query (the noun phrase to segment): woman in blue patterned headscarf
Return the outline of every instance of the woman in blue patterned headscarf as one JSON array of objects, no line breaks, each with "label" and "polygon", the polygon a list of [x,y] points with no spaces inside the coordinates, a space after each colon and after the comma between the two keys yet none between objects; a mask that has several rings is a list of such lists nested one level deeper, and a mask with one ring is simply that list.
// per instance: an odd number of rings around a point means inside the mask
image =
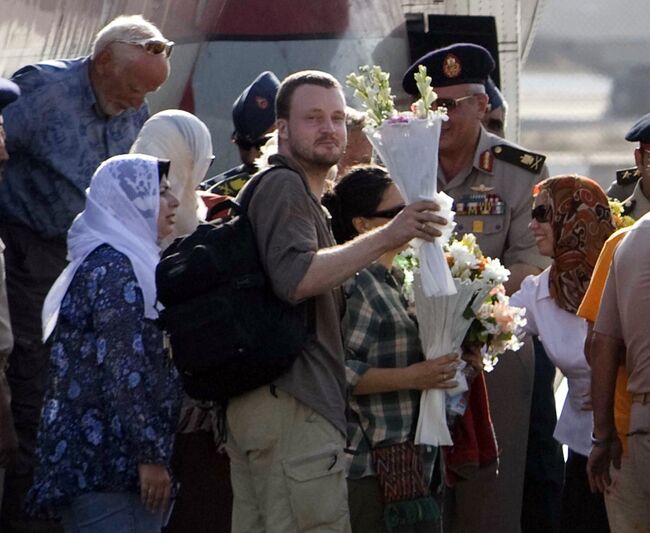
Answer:
[{"label": "woman in blue patterned headscarf", "polygon": [[158,314],[155,305],[155,268],[160,256],[158,242],[173,230],[178,200],[171,194],[166,174],[170,165],[148,155],[115,156],[102,164],[91,180],[85,210],[76,218],[68,234],[68,258],[70,262],[48,294],[43,311],[44,338],[51,340],[50,377],[40,422],[34,484],[28,497],[28,508],[33,514],[61,515],[66,531],[116,532],[159,531],[172,487],[168,469],[181,395],[178,378],[164,350],[162,336],[154,321]]}]

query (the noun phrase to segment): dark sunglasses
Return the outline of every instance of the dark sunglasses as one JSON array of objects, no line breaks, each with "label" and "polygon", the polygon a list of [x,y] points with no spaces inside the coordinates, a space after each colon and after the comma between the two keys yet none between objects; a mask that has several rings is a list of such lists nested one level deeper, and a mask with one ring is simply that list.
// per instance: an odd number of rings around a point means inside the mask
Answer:
[{"label": "dark sunglasses", "polygon": [[532,208],[531,214],[531,218],[539,223],[543,223],[550,222],[552,210],[550,206],[543,205],[539,205],[533,209]]},{"label": "dark sunglasses", "polygon": [[141,40],[116,40],[115,42],[133,45],[141,47],[148,53],[154,55],[164,54],[168,58],[171,56],[174,44],[176,44],[172,41],[163,41],[155,39],[143,39]]},{"label": "dark sunglasses", "polygon": [[391,219],[395,217],[406,207],[402,204],[389,209],[377,211],[371,214],[368,218],[374,218],[372,217]]},{"label": "dark sunglasses", "polygon": [[443,107],[450,111],[454,109],[458,106],[461,101],[467,100],[476,96],[477,95],[473,94],[457,98],[438,98],[432,103],[431,108],[435,110],[440,107]]},{"label": "dark sunglasses", "polygon": [[264,136],[254,141],[250,141],[246,139],[236,139],[235,142],[244,150],[252,150],[250,149],[255,148],[260,151],[262,147],[266,145],[271,136]]}]

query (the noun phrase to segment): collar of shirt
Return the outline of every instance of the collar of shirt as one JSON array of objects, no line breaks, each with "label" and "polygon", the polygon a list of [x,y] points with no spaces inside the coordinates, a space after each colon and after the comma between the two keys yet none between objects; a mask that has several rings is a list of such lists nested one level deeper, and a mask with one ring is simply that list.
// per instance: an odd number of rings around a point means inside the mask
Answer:
[{"label": "collar of shirt", "polygon": [[535,296],[537,301],[551,298],[549,283],[550,267],[544,270],[539,276],[538,283]]},{"label": "collar of shirt", "polygon": [[80,78],[82,98],[86,106],[91,108],[99,115],[101,114],[96,105],[97,103],[96,97],[90,80],[90,68],[91,62],[90,55],[84,59],[82,64],[83,74]]},{"label": "collar of shirt", "polygon": [[323,210],[327,217],[330,216],[329,212],[323,207],[319,200],[311,191],[306,175],[306,173],[301,165],[291,157],[279,154],[276,154],[268,158],[271,165],[276,165],[285,167],[297,173],[298,173],[304,184],[309,195]]},{"label": "collar of shirt", "polygon": [[497,142],[498,138],[488,133],[481,125],[479,137],[472,164],[459,172],[451,181],[448,181],[442,169],[439,166],[439,180],[442,186],[442,191],[447,191],[456,187],[461,186],[474,170],[493,176],[492,168],[492,164],[489,172],[481,167],[481,155],[487,150],[489,153],[493,160],[493,156],[491,149]]},{"label": "collar of shirt", "polygon": [[[636,202],[635,206],[634,211],[644,213],[650,212],[650,200],[649,198],[644,191],[642,184],[643,178],[638,180],[636,184],[633,192],[631,196],[631,199]],[[650,192],[646,193],[650,196]]]},{"label": "collar of shirt", "polygon": [[[491,134],[482,126],[481,127],[477,148],[474,155],[473,168],[488,175],[493,175],[494,161],[494,156],[491,150],[494,145],[498,143],[499,138]],[[490,165],[482,165],[481,158],[485,152],[488,152],[492,161]]]}]

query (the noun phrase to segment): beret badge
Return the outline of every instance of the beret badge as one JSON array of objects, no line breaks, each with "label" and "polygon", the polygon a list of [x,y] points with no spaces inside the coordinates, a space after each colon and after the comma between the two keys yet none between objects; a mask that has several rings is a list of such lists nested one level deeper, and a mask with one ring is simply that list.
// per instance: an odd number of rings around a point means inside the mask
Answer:
[{"label": "beret badge", "polygon": [[263,110],[268,108],[269,104],[269,101],[265,98],[261,96],[255,96],[255,98],[256,104],[258,108]]},{"label": "beret badge", "polygon": [[448,78],[454,78],[458,77],[461,73],[462,69],[461,64],[458,58],[455,54],[450,53],[443,59],[442,70],[444,75]]}]

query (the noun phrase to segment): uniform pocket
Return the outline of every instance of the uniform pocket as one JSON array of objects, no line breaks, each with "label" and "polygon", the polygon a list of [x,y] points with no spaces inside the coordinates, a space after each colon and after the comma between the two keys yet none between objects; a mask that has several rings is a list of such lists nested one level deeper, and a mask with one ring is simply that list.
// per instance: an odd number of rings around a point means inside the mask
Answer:
[{"label": "uniform pocket", "polygon": [[283,461],[283,468],[287,482],[291,507],[299,531],[305,532],[315,528],[335,525],[347,519],[347,491],[344,460],[342,448],[333,444],[327,444],[318,450]]},{"label": "uniform pocket", "polygon": [[466,215],[456,216],[455,220],[457,224],[456,231],[460,236],[466,233],[473,233],[478,235],[483,234],[487,235],[501,232],[506,228],[507,220],[506,214],[500,215]]}]

